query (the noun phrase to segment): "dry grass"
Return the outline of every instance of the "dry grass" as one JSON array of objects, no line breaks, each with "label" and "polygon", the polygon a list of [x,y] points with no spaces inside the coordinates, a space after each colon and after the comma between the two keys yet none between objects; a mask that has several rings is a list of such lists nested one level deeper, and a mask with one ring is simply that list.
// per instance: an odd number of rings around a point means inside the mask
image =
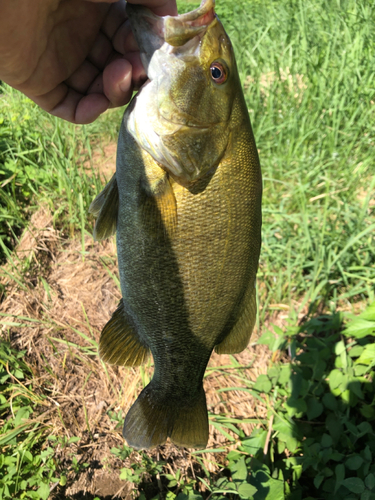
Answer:
[{"label": "dry grass", "polygon": [[[292,74],[289,67],[283,68],[280,67],[278,73],[274,71],[261,74],[259,82],[261,93],[265,100],[267,99],[270,93],[275,91],[275,86],[281,82],[284,88],[287,92],[295,101],[297,105],[301,104],[304,92],[307,88],[306,78],[301,74]],[[255,79],[250,74],[245,78],[244,87],[246,89],[256,84]],[[266,102],[263,103],[266,107]]]}]

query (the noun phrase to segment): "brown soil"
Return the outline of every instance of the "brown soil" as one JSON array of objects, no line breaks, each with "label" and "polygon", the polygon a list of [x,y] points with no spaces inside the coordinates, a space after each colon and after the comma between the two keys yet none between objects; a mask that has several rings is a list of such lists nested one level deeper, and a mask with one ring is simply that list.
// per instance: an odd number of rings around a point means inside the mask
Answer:
[{"label": "brown soil", "polygon": [[85,168],[89,169],[93,168],[99,171],[103,179],[108,181],[112,176],[116,169],[116,160],[117,144],[112,142],[106,144],[99,149],[94,150],[91,160],[85,162],[84,165]]},{"label": "brown soil", "polygon": [[[144,369],[106,366],[97,356],[97,344],[101,330],[118,304],[120,293],[116,281],[118,275],[115,242],[113,238],[102,243],[94,243],[90,237],[85,239],[83,249],[80,239],[66,240],[53,228],[51,214],[43,206],[33,217],[15,253],[13,262],[8,262],[0,276],[0,280],[6,287],[6,296],[0,305],[0,312],[7,314],[9,322],[20,316],[36,321],[22,320],[23,327],[2,325],[0,332],[16,347],[27,351],[26,360],[34,373],[33,390],[46,396],[39,419],[44,422],[50,435],[71,437],[78,436],[81,440],[64,448],[60,445],[56,448],[56,459],[69,470],[67,487],[56,487],[53,492],[54,498],[93,499],[96,494],[104,498],[130,498],[134,485],[119,479],[119,470],[141,460],[141,455],[135,451],[125,462],[109,452],[114,447],[121,448],[124,443],[121,433],[121,427],[115,419],[115,415],[125,415],[144,385],[152,375],[151,361]],[[247,385],[243,379],[255,380],[259,374],[265,372],[271,356],[267,348],[251,343],[242,354],[231,356],[214,354],[211,358],[204,383],[209,411],[214,415],[222,415],[245,419],[254,418],[261,424],[267,416],[266,408],[248,394],[238,389]],[[200,475],[201,466],[191,453],[168,444],[148,453],[150,457],[165,460],[167,470],[174,472],[178,469],[189,476]],[[235,445],[211,424],[208,448],[224,448],[228,450]],[[213,474],[219,473],[225,454],[204,453],[203,457],[206,468]],[[80,474],[74,473],[71,466],[74,455],[80,464],[87,463]],[[244,423],[242,428],[248,433],[256,425]],[[113,172],[113,155],[111,162],[107,162],[108,172]],[[222,393],[218,390],[231,387],[237,387]],[[17,285],[17,278],[21,279],[23,286]]]}]

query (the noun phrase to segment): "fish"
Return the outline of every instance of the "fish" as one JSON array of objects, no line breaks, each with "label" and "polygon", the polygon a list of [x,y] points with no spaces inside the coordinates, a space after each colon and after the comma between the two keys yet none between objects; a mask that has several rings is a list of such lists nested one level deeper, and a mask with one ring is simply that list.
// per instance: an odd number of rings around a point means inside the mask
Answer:
[{"label": "fish", "polygon": [[149,449],[165,443],[168,439],[177,446],[202,449],[208,445],[209,425],[203,377],[212,352],[232,354],[241,352],[248,344],[256,319],[256,280],[261,242],[261,213],[262,179],[258,154],[231,42],[214,10],[214,0],[203,0],[198,8],[183,15],[158,17],[145,7],[127,4],[126,9],[148,79],[126,108],[119,135],[115,175],[91,204],[90,211],[97,217],[93,236],[98,241],[116,233],[119,271],[122,299],[100,336],[99,355],[105,363],[132,367],[141,365],[152,355],[154,362],[153,378],[141,392],[125,417],[123,435],[128,444],[135,449]]}]

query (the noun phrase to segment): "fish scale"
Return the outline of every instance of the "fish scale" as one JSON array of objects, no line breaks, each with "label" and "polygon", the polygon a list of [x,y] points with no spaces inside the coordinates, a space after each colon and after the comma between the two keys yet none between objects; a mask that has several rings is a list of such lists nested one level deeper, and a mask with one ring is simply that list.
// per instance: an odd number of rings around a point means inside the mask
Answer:
[{"label": "fish scale", "polygon": [[[208,437],[208,418],[203,383],[204,372],[213,349],[220,353],[234,353],[242,351],[248,343],[256,318],[255,283],[260,247],[262,185],[258,155],[229,39],[213,11],[213,0],[203,0],[200,9],[176,18],[159,18],[143,7],[127,6],[128,14],[150,78],[126,110],[119,136],[116,175],[92,204],[91,210],[98,218],[93,234],[98,240],[117,232],[118,259],[122,298],[117,310],[104,328],[99,342],[99,354],[105,362],[130,366],[142,364],[151,352],[154,360],[154,375],[127,414],[122,433],[130,445],[139,449],[162,445],[168,438],[179,446],[205,448]],[[224,73],[225,79],[218,84],[211,79]],[[188,93],[186,80],[190,73],[192,77]],[[198,107],[194,102],[194,87],[199,99]],[[138,25],[150,30],[145,35]],[[165,100],[168,90],[173,99]],[[159,39],[164,28],[165,41]],[[163,118],[155,116],[162,109]],[[212,64],[217,69],[211,74]]]}]

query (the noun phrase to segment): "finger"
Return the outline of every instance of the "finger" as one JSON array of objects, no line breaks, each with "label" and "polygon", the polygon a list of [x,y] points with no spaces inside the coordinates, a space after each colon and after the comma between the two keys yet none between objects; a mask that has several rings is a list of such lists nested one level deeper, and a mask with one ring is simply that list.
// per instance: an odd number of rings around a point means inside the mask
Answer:
[{"label": "finger", "polygon": [[109,105],[108,99],[102,94],[93,93],[88,95],[84,95],[68,87],[65,83],[61,83],[57,87],[47,94],[40,96],[27,95],[27,96],[43,109],[53,115],[68,121],[79,124],[85,124],[93,122],[98,116],[108,109]]},{"label": "finger", "polygon": [[174,16],[178,15],[177,9],[176,0],[127,0],[133,4],[140,4],[152,10],[156,15],[163,16],[169,15]]},{"label": "finger", "polygon": [[126,19],[127,19],[125,11],[125,4],[126,4],[125,0],[120,0],[111,6],[107,15],[105,18],[101,28],[102,32],[110,39],[112,39],[116,32]]},{"label": "finger", "polygon": [[109,100],[102,94],[90,94],[84,96],[72,89],[69,89],[63,101],[50,111],[51,114],[68,121],[78,124],[86,124],[91,123],[109,108]]},{"label": "finger", "polygon": [[107,63],[107,66],[114,61],[120,59],[124,59],[130,62],[132,66],[132,78],[134,82],[134,78],[139,79],[143,79],[148,78],[144,70],[141,60],[139,50],[131,52],[127,52],[124,56],[114,51],[111,55]]},{"label": "finger", "polygon": [[95,41],[88,56],[88,60],[97,68],[103,70],[108,60],[112,53],[113,47],[111,42],[106,35],[101,32],[99,32]]},{"label": "finger", "polygon": [[147,80],[147,76],[141,61],[139,50],[135,52],[128,52],[125,57],[128,60],[132,67],[132,80],[134,88],[138,88]]},{"label": "finger", "polygon": [[84,96],[79,100],[75,110],[74,123],[81,124],[86,124],[91,123],[94,121],[103,113],[109,108],[109,102],[107,98],[102,94],[91,94]]},{"label": "finger", "polygon": [[98,68],[93,65],[92,63],[87,60],[85,60],[79,67],[65,82],[67,86],[82,94],[86,93],[87,90],[100,72]]},{"label": "finger", "polygon": [[100,94],[104,94],[103,75],[103,73],[99,73],[97,77],[94,80],[89,87],[86,92],[86,94],[92,94],[96,93]]},{"label": "finger", "polygon": [[115,50],[121,54],[125,54],[128,52],[139,51],[139,48],[136,42],[133,34],[131,28],[129,21],[122,24],[112,39],[112,43]]},{"label": "finger", "polygon": [[132,73],[132,65],[127,59],[119,58],[110,63],[105,69],[103,73],[103,87],[104,93],[110,102],[112,107],[122,106],[129,102],[133,92]]}]

